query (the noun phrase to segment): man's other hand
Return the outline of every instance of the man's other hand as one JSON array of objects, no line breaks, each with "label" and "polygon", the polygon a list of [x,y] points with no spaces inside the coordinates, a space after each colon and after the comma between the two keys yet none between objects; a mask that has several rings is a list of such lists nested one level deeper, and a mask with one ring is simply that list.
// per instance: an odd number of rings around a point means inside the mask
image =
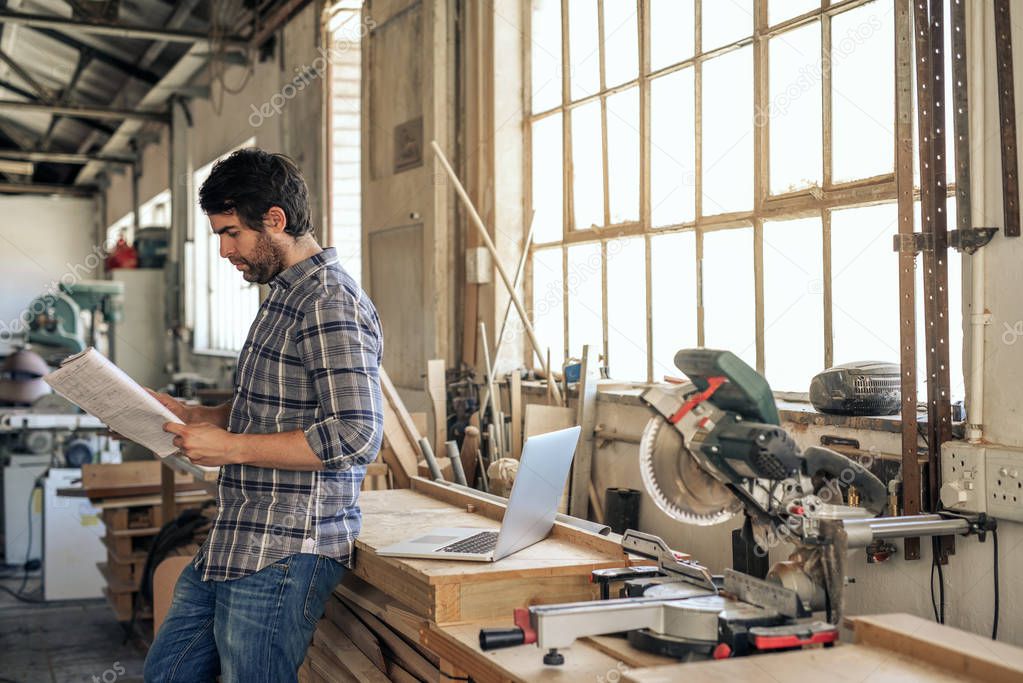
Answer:
[{"label": "man's other hand", "polygon": [[145,388],[147,392],[155,398],[176,416],[186,424],[190,422],[191,412],[188,406],[167,394],[154,391],[148,388]]},{"label": "man's other hand", "polygon": [[165,431],[176,435],[173,442],[189,460],[196,464],[213,467],[236,463],[236,454],[233,448],[237,436],[217,426],[208,423],[182,424],[168,422],[162,427]]}]

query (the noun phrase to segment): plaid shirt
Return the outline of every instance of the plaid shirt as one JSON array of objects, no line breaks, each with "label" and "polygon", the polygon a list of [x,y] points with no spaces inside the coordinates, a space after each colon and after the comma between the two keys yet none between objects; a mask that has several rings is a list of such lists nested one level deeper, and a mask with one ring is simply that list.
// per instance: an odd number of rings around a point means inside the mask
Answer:
[{"label": "plaid shirt", "polygon": [[379,375],[382,347],[380,324],[372,302],[339,264],[335,250],[330,248],[279,273],[270,283],[270,293],[262,303],[238,359],[235,393],[227,430],[234,433],[273,433],[303,429],[308,444],[325,465],[323,471],[298,471],[242,465],[223,466],[218,479],[219,512],[207,540],[195,558],[195,566],[205,580],[227,580],[245,576],[298,552],[316,553],[350,564],[354,541],[361,528],[361,512],[356,502],[367,464],[376,459],[382,440],[383,411]]}]

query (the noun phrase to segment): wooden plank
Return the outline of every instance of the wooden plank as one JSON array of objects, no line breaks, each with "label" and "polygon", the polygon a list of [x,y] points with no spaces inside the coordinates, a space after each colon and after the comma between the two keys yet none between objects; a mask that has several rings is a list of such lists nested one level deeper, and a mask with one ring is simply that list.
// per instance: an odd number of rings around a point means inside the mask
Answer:
[{"label": "wooden plank", "polygon": [[413,449],[407,440],[405,434],[400,425],[397,415],[389,403],[384,401],[384,435],[388,447],[380,452],[391,470],[396,487],[406,489],[409,485],[409,479],[417,474],[417,449]]},{"label": "wooden plank", "polygon": [[531,436],[559,430],[575,425],[576,413],[573,409],[566,407],[537,404],[526,404],[524,412],[524,438],[527,439]]},{"label": "wooden plank", "polygon": [[[86,464],[82,466],[82,488],[87,490],[92,489],[115,489],[119,487],[146,486],[159,487],[161,483],[161,463],[156,460],[145,460],[120,463],[96,464]],[[195,482],[188,474],[176,474],[175,479],[178,484],[190,484]]]},{"label": "wooden plank", "polygon": [[887,683],[917,683],[924,681],[935,683],[980,683],[982,679],[946,673],[937,667],[884,649],[859,645],[842,645],[828,649],[814,649],[734,658],[717,661],[705,661],[647,668],[630,669],[622,672],[621,680],[631,683],[674,683],[681,680],[705,683],[732,683],[736,681],[788,681],[801,680],[882,682]]},{"label": "wooden plank", "polygon": [[509,378],[511,431],[511,458],[520,459],[522,450],[523,410],[521,384],[521,375],[517,370],[510,373]]},{"label": "wooden plank", "polygon": [[[536,404],[530,404],[525,407],[524,429],[526,441],[532,436],[568,428],[576,424],[577,414],[572,408],[567,407]],[[571,475],[565,485],[564,492],[559,502],[558,513],[569,514],[571,483]]]},{"label": "wooden plank", "polygon": [[1007,683],[1023,680],[1023,649],[907,614],[893,614],[860,616],[848,619],[854,632],[856,643],[876,647],[921,661],[939,668],[950,675],[971,676],[990,683]]},{"label": "wooden plank", "polygon": [[342,631],[370,662],[382,673],[387,673],[386,662],[378,640],[372,631],[346,606],[333,598],[328,600],[325,606],[325,612],[326,618]]},{"label": "wooden plank", "polygon": [[422,434],[429,434],[429,415],[425,412],[411,412],[410,416],[418,432]]},{"label": "wooden plank", "polygon": [[443,453],[443,446],[447,439],[446,382],[446,374],[445,361],[441,359],[434,359],[427,362],[427,375],[426,388],[432,407],[433,430],[429,433],[433,434],[433,443],[434,453]]},{"label": "wooden plank", "polygon": [[385,402],[390,404],[409,443],[418,455],[418,441],[422,436],[416,427],[409,413],[405,407],[398,393],[385,370],[381,366],[380,371],[380,380]]},{"label": "wooden plank", "polygon": [[370,613],[355,605],[349,607],[357,616],[379,639],[383,641],[400,664],[416,677],[426,681],[438,681],[440,677],[439,669],[408,644],[385,624]]},{"label": "wooden plank", "polygon": [[590,346],[584,344],[580,371],[579,394],[575,421],[582,428],[572,465],[569,510],[571,515],[585,519],[590,518],[588,513],[592,483],[593,432],[596,420],[596,404],[597,384],[596,359]]},{"label": "wooden plank", "polygon": [[313,646],[307,649],[307,660],[312,670],[324,680],[330,683],[350,683],[358,679],[346,673],[337,664],[337,660],[321,651],[318,647]]},{"label": "wooden plank", "polygon": [[[543,653],[534,645],[523,645],[484,653],[479,649],[478,635],[480,628],[497,627],[512,627],[511,617],[471,623],[442,625],[430,624],[423,637],[424,644],[441,657],[442,661],[449,662],[468,673],[475,683],[495,683],[509,681],[528,683],[554,681],[618,681],[624,666],[619,659],[608,655],[582,641],[577,641],[571,648],[564,650],[565,662],[562,666],[547,666],[542,662]],[[675,679],[680,680],[700,680],[696,679]]]},{"label": "wooden plank", "polygon": [[[345,603],[354,604],[372,614],[385,623],[396,632],[410,642],[419,642],[421,630],[426,626],[427,620],[374,586],[348,572],[335,590],[335,595]],[[424,657],[431,658],[429,653],[423,651]],[[431,659],[432,663],[438,663]]]},{"label": "wooden plank", "polygon": [[363,683],[385,683],[389,679],[334,623],[327,619],[323,619],[319,623],[314,634],[314,643],[334,660],[335,667],[347,675],[353,680]]},{"label": "wooden plank", "polygon": [[389,662],[389,669],[388,673],[389,679],[393,683],[421,683],[421,681],[406,670],[397,662],[391,661],[393,662]]},{"label": "wooden plank", "polygon": [[[102,510],[125,507],[152,506],[158,506],[172,511],[176,509],[174,505],[164,506],[164,499],[162,495],[155,495],[106,499],[97,502],[93,505]],[[179,509],[183,504],[198,503],[213,499],[206,491],[199,492],[187,492],[177,493],[175,499]]]}]

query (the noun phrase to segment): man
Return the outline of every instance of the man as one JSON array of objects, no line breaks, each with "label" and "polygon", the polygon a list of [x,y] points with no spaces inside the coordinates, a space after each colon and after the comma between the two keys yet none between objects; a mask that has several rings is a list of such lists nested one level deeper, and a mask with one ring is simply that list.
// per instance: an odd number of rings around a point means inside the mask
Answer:
[{"label": "man", "polygon": [[312,237],[306,186],[297,166],[285,156],[246,148],[217,163],[199,193],[200,205],[220,239],[220,256],[234,264],[247,281],[269,285],[269,294],[261,305],[238,360],[233,401],[209,408],[186,406],[163,393],[156,396],[186,424],[166,423],[182,453],[198,465],[220,466],[218,512],[207,541],[176,584],[172,605],[146,659],[145,681],[211,682],[219,674],[221,682],[293,681],[325,604],[349,563],[362,518],[357,500],[366,465],[376,457],[382,440],[382,399],[378,378],[383,343],[375,306],[339,264],[334,248],[322,249]]}]

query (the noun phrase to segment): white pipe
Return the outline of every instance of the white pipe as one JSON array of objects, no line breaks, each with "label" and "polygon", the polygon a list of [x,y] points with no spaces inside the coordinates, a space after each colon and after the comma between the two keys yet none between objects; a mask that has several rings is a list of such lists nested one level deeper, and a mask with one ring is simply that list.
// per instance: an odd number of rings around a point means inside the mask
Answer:
[{"label": "white pipe", "polygon": [[[970,377],[967,407],[966,439],[973,444],[983,441],[984,409],[985,329],[989,323],[990,314],[986,309],[985,297],[986,261],[986,247],[981,247],[971,257]],[[969,77],[970,140],[986,140],[988,95],[997,96],[997,88],[990,87],[990,80],[995,77],[986,69],[970,68]],[[976,64],[985,64],[987,46],[991,44],[986,38],[989,29],[994,30],[987,23],[989,3],[970,3],[967,24],[967,65],[971,67]],[[971,226],[986,224],[983,218],[987,201],[987,165],[989,156],[998,148],[989,146],[978,147],[980,159],[971,159]]]}]

